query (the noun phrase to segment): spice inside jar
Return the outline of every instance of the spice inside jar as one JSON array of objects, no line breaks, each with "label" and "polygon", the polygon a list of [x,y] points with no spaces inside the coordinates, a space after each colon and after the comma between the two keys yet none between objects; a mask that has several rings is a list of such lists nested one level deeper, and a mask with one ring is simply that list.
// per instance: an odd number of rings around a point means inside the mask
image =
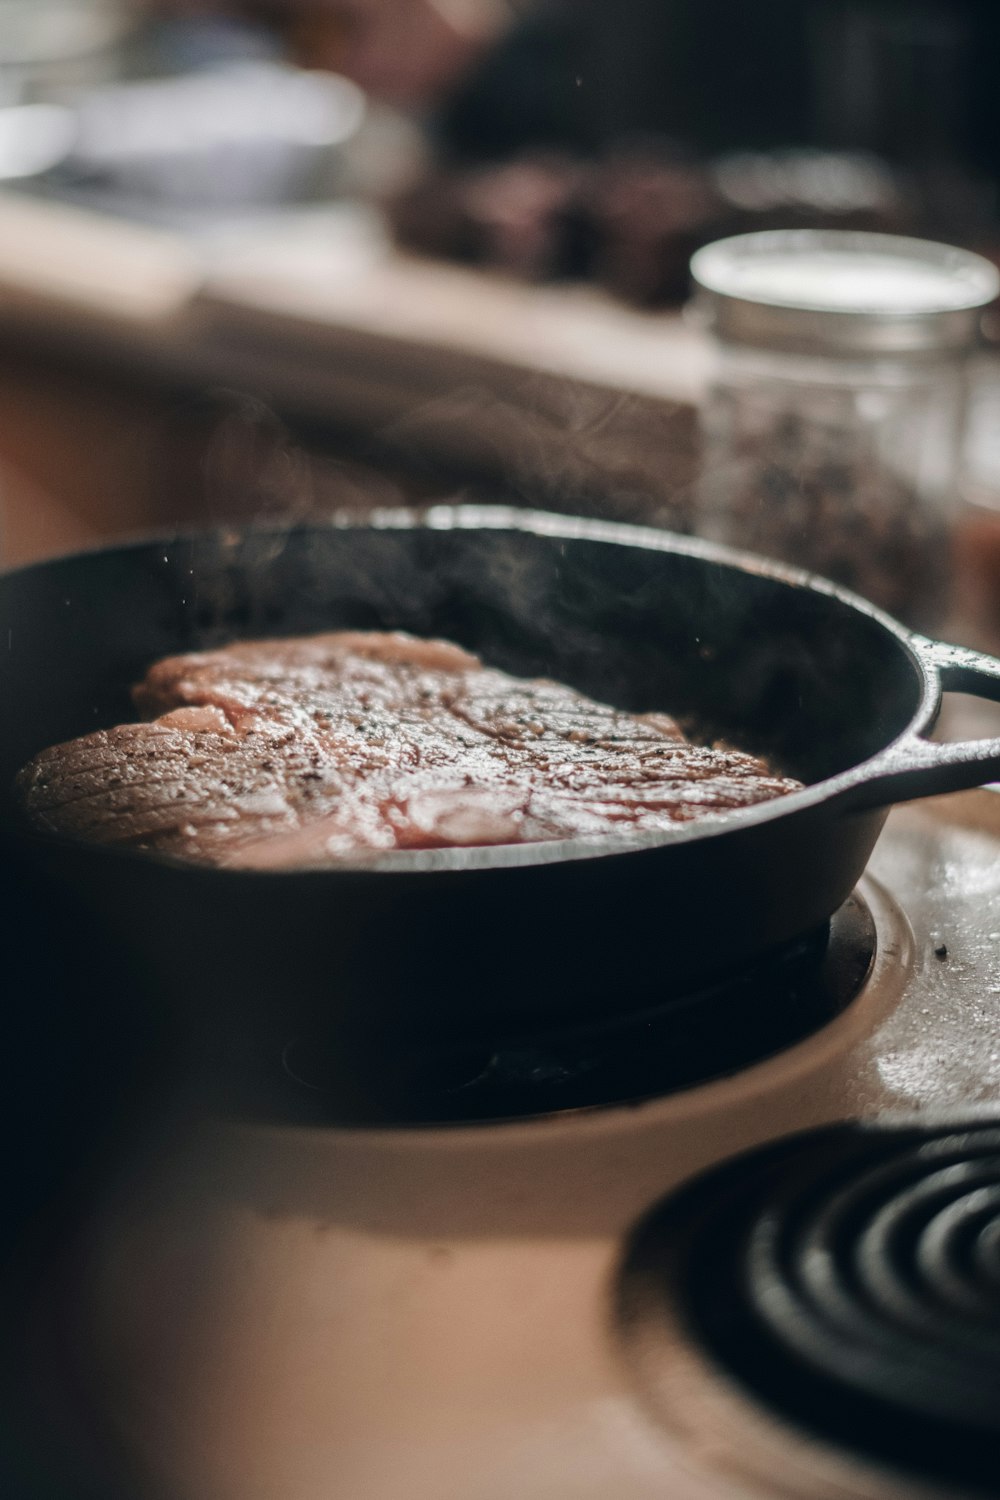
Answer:
[{"label": "spice inside jar", "polygon": [[839,232],[777,231],[718,242],[697,253],[692,262],[698,312],[715,336],[715,373],[702,413],[703,450],[697,525],[701,534],[805,567],[854,590],[908,623],[924,629],[938,628],[949,607],[951,539],[956,516],[968,357],[978,342],[981,309],[997,295],[1000,279],[989,261],[950,247],[884,235]]}]

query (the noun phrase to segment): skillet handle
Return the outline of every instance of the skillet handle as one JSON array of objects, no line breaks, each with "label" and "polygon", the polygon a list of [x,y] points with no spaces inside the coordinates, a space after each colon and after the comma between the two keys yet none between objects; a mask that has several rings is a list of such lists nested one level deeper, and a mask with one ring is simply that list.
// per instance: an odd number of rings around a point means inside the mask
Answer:
[{"label": "skillet handle", "polygon": [[[933,743],[914,733],[908,733],[860,769],[857,781],[844,790],[841,804],[852,811],[861,811],[917,798],[973,788],[1000,777],[1000,737],[952,743]],[[917,637],[911,643],[932,678],[943,690],[968,693],[1000,703],[1000,660],[977,651]]]}]

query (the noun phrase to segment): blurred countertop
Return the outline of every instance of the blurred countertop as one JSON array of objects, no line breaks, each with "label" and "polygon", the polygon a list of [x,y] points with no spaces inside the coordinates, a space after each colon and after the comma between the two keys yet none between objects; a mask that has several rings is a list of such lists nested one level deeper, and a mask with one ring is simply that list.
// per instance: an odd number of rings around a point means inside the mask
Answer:
[{"label": "blurred countertop", "polygon": [[[456,490],[554,509],[606,514],[670,526],[682,522],[698,462],[696,407],[710,375],[708,342],[681,314],[638,312],[585,285],[535,286],[400,254],[388,243],[376,215],[346,203],[180,229],[153,227],[6,190],[0,195],[0,564],[7,566],[130,532],[239,515],[238,490],[289,491],[289,462],[297,474],[291,506],[347,502],[397,503]],[[986,361],[974,391],[972,485],[960,550],[977,619],[963,635],[980,641],[1000,630],[1000,361]],[[237,459],[219,459],[220,410],[248,403],[266,416]],[[298,421],[331,437],[334,460],[313,457],[281,432]],[[379,454],[372,467],[353,468],[350,452]]]},{"label": "blurred countertop", "polygon": [[0,328],[29,325],[46,340],[83,342],[153,368],[186,368],[193,378],[270,370],[290,399],[329,408],[351,398],[347,387],[356,376],[359,401],[385,408],[453,390],[458,380],[491,379],[514,394],[520,377],[549,376],[668,403],[697,401],[707,373],[707,351],[701,336],[676,313],[638,313],[583,285],[532,287],[496,276],[401,255],[385,239],[377,215],[351,203],[247,217],[189,230],[149,227],[62,203],[0,191]]},{"label": "blurred countertop", "polygon": [[[540,507],[605,513],[670,525],[690,496],[697,450],[694,408],[707,377],[708,348],[678,313],[638,313],[583,285],[541,287],[402,255],[388,242],[377,214],[348,203],[164,229],[9,190],[0,192],[0,353],[17,388],[19,360],[29,359],[40,398],[36,426],[66,424],[52,420],[52,382],[70,403],[70,427],[82,408],[67,393],[72,370],[91,427],[118,445],[129,428],[120,403],[147,403],[137,419],[140,429],[156,424],[149,411],[217,392],[257,403],[283,421],[306,423],[433,485],[466,489]],[[180,492],[193,481],[189,464],[170,504],[159,482],[156,504],[108,505],[108,524],[98,514],[96,537],[204,516],[204,508]],[[26,525],[22,504],[0,543],[0,559],[8,565],[38,554],[37,526]],[[0,440],[0,464],[25,462]],[[40,445],[41,485],[48,485],[51,461]],[[68,528],[68,545],[80,545],[79,527]],[[39,472],[39,458],[28,457],[29,479]]]}]

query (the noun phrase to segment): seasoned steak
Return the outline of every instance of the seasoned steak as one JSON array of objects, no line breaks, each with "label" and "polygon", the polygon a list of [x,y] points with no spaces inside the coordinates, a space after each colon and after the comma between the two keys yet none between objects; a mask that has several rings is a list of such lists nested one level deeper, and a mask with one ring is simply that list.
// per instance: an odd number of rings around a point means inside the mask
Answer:
[{"label": "seasoned steak", "polygon": [[690,745],[666,715],[623,713],[549,680],[520,680],[493,669],[454,645],[396,634],[340,632],[301,638],[238,643],[219,650],[171,657],[154,665],[132,694],[146,721],[123,725],[44,750],[18,776],[19,791],[30,819],[42,831],[151,850],[206,864],[262,868],[324,865],[388,850],[517,843],[630,830],[656,830],[777,797],[799,787],[746,753]]}]

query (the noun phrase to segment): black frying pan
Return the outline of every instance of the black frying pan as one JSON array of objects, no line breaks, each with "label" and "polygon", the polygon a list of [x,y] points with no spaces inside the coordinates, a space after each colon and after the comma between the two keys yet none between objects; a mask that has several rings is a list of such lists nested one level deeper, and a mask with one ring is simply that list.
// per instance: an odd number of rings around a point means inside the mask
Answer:
[{"label": "black frying pan", "polygon": [[402,512],[355,524],[191,536],[127,546],[38,565],[0,578],[0,787],[41,747],[133,716],[127,690],[155,657],[240,637],[338,628],[396,628],[453,639],[514,674],[551,676],[629,710],[670,710],[694,733],[760,752],[809,784],[801,794],[662,835],[386,856],[365,868],[279,874],[199,869],[148,856],[42,840],[23,833],[7,795],[3,832],[24,899],[18,925],[49,952],[62,950],[71,979],[125,987],[139,1005],[154,1000],[193,1017],[220,1016],[248,1026],[262,1014],[288,1029],[308,1016],[379,1037],[473,1036],[550,1025],[660,999],[716,977],[823,923],[855,886],[892,802],[967,787],[1000,775],[1000,740],[940,746],[922,738],[937,714],[942,686],[1000,700],[1000,662],[915,636],[851,595],[792,570],[656,531],[493,509],[437,508],[420,518]]}]

